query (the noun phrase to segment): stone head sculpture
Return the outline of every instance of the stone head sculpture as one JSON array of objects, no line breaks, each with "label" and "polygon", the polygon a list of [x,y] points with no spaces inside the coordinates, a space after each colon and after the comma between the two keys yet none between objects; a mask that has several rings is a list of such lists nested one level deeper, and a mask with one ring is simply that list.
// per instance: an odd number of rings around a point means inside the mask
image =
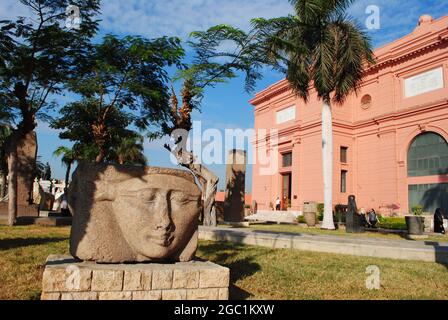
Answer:
[{"label": "stone head sculpture", "polygon": [[195,182],[193,175],[185,171],[161,168],[81,163],[73,175],[73,180],[70,186],[68,200],[70,209],[73,214],[73,222],[70,243],[70,251],[73,256],[83,260],[111,263],[158,261],[189,261],[193,259],[197,248],[198,228],[198,221],[201,208],[201,193]]}]

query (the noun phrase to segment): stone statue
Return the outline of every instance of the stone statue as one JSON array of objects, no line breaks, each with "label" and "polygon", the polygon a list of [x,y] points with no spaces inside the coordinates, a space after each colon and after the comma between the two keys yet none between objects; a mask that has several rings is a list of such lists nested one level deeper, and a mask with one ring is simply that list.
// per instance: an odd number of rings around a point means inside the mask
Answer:
[{"label": "stone statue", "polygon": [[357,206],[354,194],[348,197],[348,210],[346,216],[346,232],[349,233],[361,233],[365,231],[362,217],[359,213],[357,207]]},{"label": "stone statue", "polygon": [[197,250],[198,232],[198,221],[201,210],[201,193],[192,174],[186,171],[151,167],[136,167],[132,166],[80,163],[74,174],[68,192],[69,209],[74,214],[70,240],[70,252],[73,256],[82,260],[104,263],[147,262],[186,262],[193,259]]}]

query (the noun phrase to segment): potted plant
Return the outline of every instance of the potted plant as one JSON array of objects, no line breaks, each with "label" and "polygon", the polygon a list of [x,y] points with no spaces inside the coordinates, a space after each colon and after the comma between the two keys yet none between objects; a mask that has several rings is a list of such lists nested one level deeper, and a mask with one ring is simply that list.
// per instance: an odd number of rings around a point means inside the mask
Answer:
[{"label": "potted plant", "polygon": [[324,203],[319,203],[317,206],[317,217],[318,221],[322,222],[324,217]]},{"label": "potted plant", "polygon": [[334,222],[338,224],[339,226],[344,224],[346,223],[346,219],[347,205],[339,204],[335,206]]},{"label": "potted plant", "polygon": [[423,208],[421,205],[417,205],[412,208],[412,211],[413,215],[411,216],[406,216],[406,224],[408,229],[408,233],[411,235],[421,235],[424,233],[424,229],[425,225],[424,224],[425,219],[426,218],[422,217],[423,213]]},{"label": "potted plant", "polygon": [[308,227],[312,227],[316,226],[317,222],[317,218],[316,214],[317,210],[317,204],[314,202],[305,202],[304,205],[304,218],[306,223]]}]

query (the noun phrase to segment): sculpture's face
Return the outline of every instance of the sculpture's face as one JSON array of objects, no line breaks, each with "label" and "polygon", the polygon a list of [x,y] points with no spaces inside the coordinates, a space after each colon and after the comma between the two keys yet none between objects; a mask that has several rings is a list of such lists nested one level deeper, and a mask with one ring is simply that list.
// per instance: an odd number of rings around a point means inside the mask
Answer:
[{"label": "sculpture's face", "polygon": [[163,174],[152,174],[139,178],[134,178],[121,183],[118,190],[114,190],[115,198],[112,202],[112,207],[114,215],[125,239],[137,255],[151,259],[163,259],[168,258],[183,248],[191,238],[192,234],[196,229],[200,211],[200,194],[198,188],[193,182],[178,176]]}]

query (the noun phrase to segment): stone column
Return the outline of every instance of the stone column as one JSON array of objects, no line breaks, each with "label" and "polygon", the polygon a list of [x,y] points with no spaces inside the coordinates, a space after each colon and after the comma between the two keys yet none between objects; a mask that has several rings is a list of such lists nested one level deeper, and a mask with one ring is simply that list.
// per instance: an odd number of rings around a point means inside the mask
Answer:
[{"label": "stone column", "polygon": [[33,131],[26,135],[24,139],[20,141],[17,150],[18,171],[17,174],[17,198],[18,216],[38,216],[37,207],[30,206],[33,202],[33,184],[35,176],[35,164],[37,153],[37,142],[36,133]]},{"label": "stone column", "polygon": [[226,191],[224,207],[224,220],[227,222],[243,222],[245,217],[244,213],[245,199],[245,181],[247,158],[247,153],[243,150],[230,150],[227,163],[226,184]]}]

